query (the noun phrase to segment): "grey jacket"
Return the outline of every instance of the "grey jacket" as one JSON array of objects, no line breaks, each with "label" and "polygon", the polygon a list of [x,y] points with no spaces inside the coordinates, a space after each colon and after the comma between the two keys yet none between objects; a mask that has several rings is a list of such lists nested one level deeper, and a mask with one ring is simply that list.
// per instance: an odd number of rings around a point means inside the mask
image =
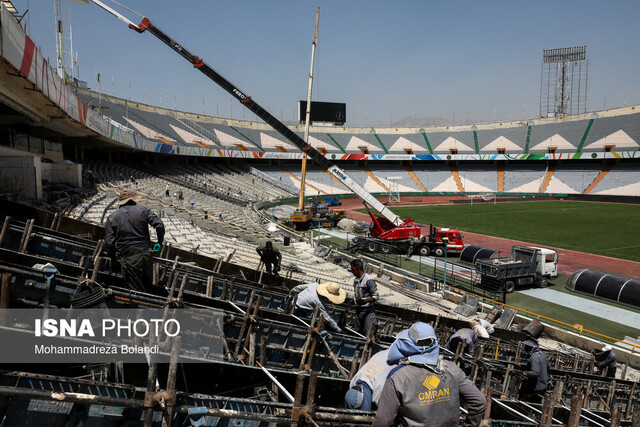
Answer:
[{"label": "grey jacket", "polygon": [[149,249],[150,240],[149,229],[149,225],[153,226],[156,230],[158,242],[162,244],[165,232],[164,226],[160,218],[154,212],[143,206],[135,204],[126,204],[121,206],[108,217],[105,227],[105,246],[110,253],[115,250],[115,254],[119,257],[132,255],[144,249]]},{"label": "grey jacket", "polygon": [[523,388],[525,392],[539,392],[547,390],[548,386],[548,370],[550,366],[549,362],[545,354],[537,347],[532,353],[527,362],[526,370],[522,373],[526,375],[526,380]]},{"label": "grey jacket", "polygon": [[374,354],[364,366],[357,371],[350,383],[350,388],[356,385],[357,381],[363,381],[372,389],[372,402],[377,405],[379,401],[388,374],[396,365],[391,365],[387,364],[388,349]]},{"label": "grey jacket", "polygon": [[460,341],[464,342],[463,352],[468,354],[473,355],[475,351],[475,344],[478,338],[476,333],[471,329],[466,328],[462,328],[452,335],[449,339],[446,345],[447,349],[455,353],[457,349],[458,343]]},{"label": "grey jacket", "polygon": [[451,361],[440,360],[437,367],[425,365],[400,365],[391,371],[384,386],[373,426],[390,426],[394,425],[417,426],[457,427],[460,423],[460,407],[463,400],[467,405],[468,414],[465,422],[465,426],[479,426],[486,404],[486,398],[466,376],[462,370]]},{"label": "grey jacket", "polygon": [[596,362],[595,366],[601,371],[607,370],[606,373],[608,377],[615,377],[616,369],[617,368],[616,361],[616,357],[615,352],[612,351],[608,352],[597,352],[595,356],[596,358]]},{"label": "grey jacket", "polygon": [[375,301],[379,300],[379,293],[378,295],[377,285],[374,279],[370,277],[367,273],[363,273],[363,275],[359,278],[355,278],[353,283],[354,287],[354,296],[356,300],[360,299],[364,299],[372,297],[374,298],[374,301],[361,305],[357,305],[357,309],[362,309],[367,308],[374,305]]},{"label": "grey jacket", "polygon": [[291,289],[291,293],[298,293],[296,304],[296,308],[309,312],[313,312],[315,310],[315,306],[318,305],[320,313],[321,313],[325,320],[325,324],[327,328],[340,333],[342,331],[335,320],[331,317],[319,296],[317,292],[318,283],[311,283],[309,284],[305,284],[299,285]]}]

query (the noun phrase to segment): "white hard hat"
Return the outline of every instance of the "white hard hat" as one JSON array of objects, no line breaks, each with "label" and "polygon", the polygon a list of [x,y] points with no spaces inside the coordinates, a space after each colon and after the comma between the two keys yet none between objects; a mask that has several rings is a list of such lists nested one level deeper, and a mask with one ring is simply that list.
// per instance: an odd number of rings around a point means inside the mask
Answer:
[{"label": "white hard hat", "polygon": [[607,352],[612,350],[612,347],[610,345],[606,345],[600,350],[603,352]]}]

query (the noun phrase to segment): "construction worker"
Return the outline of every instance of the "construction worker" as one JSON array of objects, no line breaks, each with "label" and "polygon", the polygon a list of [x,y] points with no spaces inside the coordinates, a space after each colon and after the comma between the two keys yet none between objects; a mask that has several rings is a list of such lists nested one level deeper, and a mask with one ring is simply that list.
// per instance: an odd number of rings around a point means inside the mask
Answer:
[{"label": "construction worker", "polygon": [[329,329],[336,332],[343,332],[337,322],[331,317],[326,308],[325,302],[329,301],[338,305],[343,303],[346,298],[346,292],[337,283],[329,282],[320,284],[312,283],[299,285],[291,289],[290,294],[298,294],[295,306],[294,314],[306,317],[311,317],[317,305],[320,312],[325,320],[325,326]]},{"label": "construction worker", "polygon": [[523,342],[524,354],[528,358],[525,370],[520,373],[524,377],[519,392],[519,399],[529,402],[536,403],[540,403],[548,387],[548,372],[550,365],[546,356],[539,348],[537,339],[530,337]]},{"label": "construction worker", "polygon": [[596,363],[594,368],[594,372],[601,372],[605,376],[611,378],[615,378],[616,368],[617,370],[616,362],[617,358],[610,345],[606,345],[599,351],[594,352]]},{"label": "construction worker", "polygon": [[477,319],[475,319],[470,322],[470,326],[472,330],[476,333],[476,335],[480,338],[489,339],[490,335],[484,326],[480,324]]},{"label": "construction worker", "polygon": [[119,208],[108,217],[105,228],[105,246],[114,263],[116,256],[120,264],[125,281],[130,288],[140,291],[149,292],[152,282],[152,273],[153,263],[150,248],[149,224],[156,229],[157,242],[153,250],[159,250],[164,238],[165,230],[164,226],[159,216],[146,207],[137,205],[141,198],[136,192],[130,189],[123,189],[119,195]]},{"label": "construction worker", "polygon": [[459,343],[463,342],[462,353],[472,356],[474,355],[475,347],[475,343],[477,342],[478,336],[472,329],[466,328],[460,329],[450,337],[446,345],[447,349],[454,353],[456,353]]},{"label": "construction worker", "polygon": [[350,262],[350,270],[355,277],[353,282],[354,290],[354,295],[353,300],[355,307],[356,330],[365,337],[373,327],[372,336],[375,336],[375,329],[377,324],[374,306],[375,302],[379,299],[377,285],[374,279],[364,272],[364,265],[362,259],[356,258]]},{"label": "construction worker", "polygon": [[169,185],[171,184],[167,183],[165,187],[165,196],[168,197],[170,196],[170,190]]},{"label": "construction worker", "polygon": [[184,199],[183,192],[181,188],[181,186],[178,190],[177,195],[178,201],[182,201]]},{"label": "construction worker", "polygon": [[473,319],[477,322],[486,330],[488,334],[492,334],[496,331],[495,330],[492,324],[486,320],[478,317],[477,317]]},{"label": "construction worker", "polygon": [[265,269],[268,274],[272,274],[272,270],[275,275],[280,269],[282,256],[278,248],[273,245],[272,241],[268,241],[263,245],[256,247],[256,251],[260,256],[260,260],[264,263]]},{"label": "construction worker", "polygon": [[393,425],[416,426],[458,426],[460,422],[460,407],[463,400],[467,405],[467,414],[464,426],[479,426],[487,403],[486,398],[455,363],[439,358],[439,347],[434,330],[428,323],[416,322],[407,330],[400,332],[388,352],[387,363],[395,366],[388,375],[379,402],[373,426],[389,426]]},{"label": "construction worker", "polygon": [[377,406],[388,374],[394,366],[387,363],[387,358],[389,350],[387,349],[374,354],[365,365],[361,367],[351,380],[350,387],[345,396],[345,407],[348,409],[372,410],[374,406]]}]

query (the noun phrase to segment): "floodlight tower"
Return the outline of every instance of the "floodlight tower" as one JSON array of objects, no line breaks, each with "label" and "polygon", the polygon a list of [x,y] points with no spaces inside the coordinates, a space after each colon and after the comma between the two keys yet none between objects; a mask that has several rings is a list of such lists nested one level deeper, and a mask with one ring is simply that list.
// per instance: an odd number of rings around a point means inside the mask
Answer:
[{"label": "floodlight tower", "polygon": [[[69,41],[69,50],[65,53],[69,56],[70,62],[70,66],[65,64],[64,29],[64,25],[62,17],[62,13],[61,0],[54,0],[55,25],[56,41],[56,55],[57,59],[56,66],[58,76],[66,82],[68,76],[72,79],[79,77],[79,73],[74,73],[78,63],[77,56],[77,52],[74,53],[73,48],[73,38],[71,25],[69,25],[69,36],[67,37]],[[83,4],[87,4],[88,2],[81,0],[74,0],[77,2]],[[69,71],[67,73],[67,66]]]},{"label": "floodlight tower", "polygon": [[586,45],[565,48],[547,49],[543,51],[543,60],[541,78],[539,117],[561,117],[572,114],[585,113],[587,108],[588,64],[586,54]]},{"label": "floodlight tower", "polygon": [[56,39],[57,70],[58,76],[64,80],[66,75],[65,71],[64,60],[64,44],[63,25],[61,7],[61,0],[54,0],[55,25]]}]

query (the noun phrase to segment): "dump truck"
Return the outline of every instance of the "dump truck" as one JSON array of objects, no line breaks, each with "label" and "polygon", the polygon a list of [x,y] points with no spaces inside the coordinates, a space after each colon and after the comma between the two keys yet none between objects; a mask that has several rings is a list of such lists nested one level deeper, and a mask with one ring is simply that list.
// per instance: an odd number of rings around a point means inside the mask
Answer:
[{"label": "dump truck", "polygon": [[507,293],[513,293],[517,286],[526,285],[532,285],[542,288],[547,287],[549,280],[555,280],[558,276],[557,270],[558,258],[557,252],[551,249],[516,245],[511,248],[510,256],[487,259],[481,259],[476,261],[475,267],[481,278],[481,286],[495,289]]}]

